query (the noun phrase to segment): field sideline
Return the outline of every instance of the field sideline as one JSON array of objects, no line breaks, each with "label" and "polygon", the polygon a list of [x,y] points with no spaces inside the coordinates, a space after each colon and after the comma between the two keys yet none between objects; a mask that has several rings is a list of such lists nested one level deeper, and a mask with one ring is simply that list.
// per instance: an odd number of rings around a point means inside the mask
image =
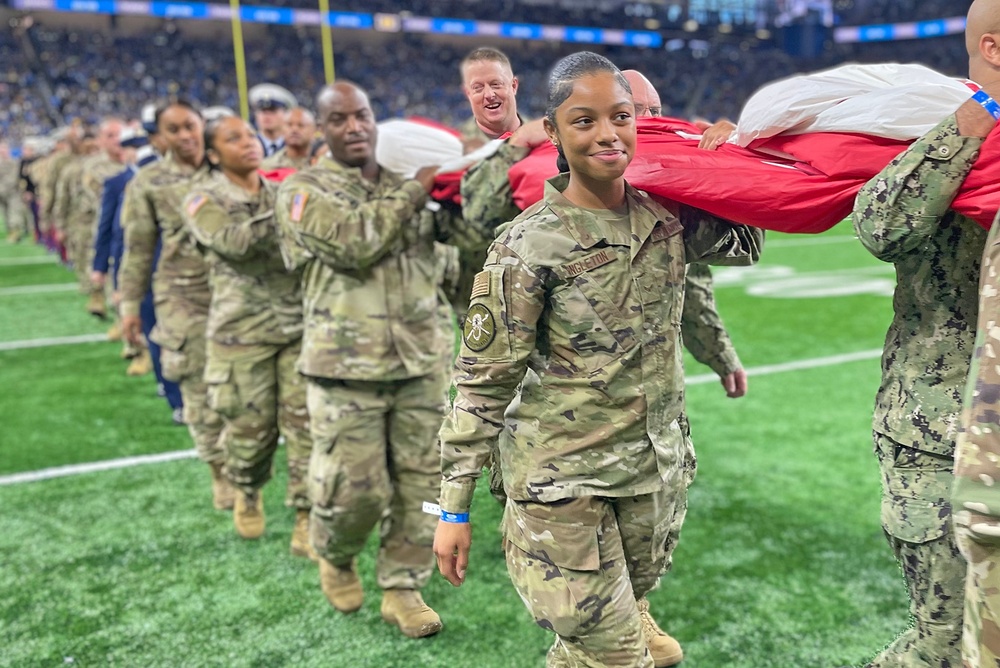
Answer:
[{"label": "field sideline", "polygon": [[[155,396],[151,378],[127,378],[115,344],[95,341],[106,328],[84,313],[84,297],[66,286],[72,275],[33,245],[0,245],[0,413],[6,422],[0,440],[0,666],[363,666],[513,668],[541,666],[551,637],[535,627],[507,579],[496,531],[500,508],[480,489],[473,510],[474,544],[467,584],[456,591],[436,574],[424,594],[446,623],[439,637],[410,642],[380,621],[373,572],[374,542],[359,560],[367,599],[360,613],[346,618],[331,610],[319,590],[315,565],[286,555],[293,514],[281,505],[286,470],[280,461],[264,496],[269,528],[263,540],[247,544],[234,536],[229,515],[210,510],[207,467],[180,454],[192,447],[186,430],[171,426],[168,407]],[[870,417],[879,375],[877,357],[891,313],[892,268],[872,259],[843,225],[817,238],[769,234],[761,265],[749,270],[717,269],[718,303],[745,365],[755,369],[747,398],[729,401],[707,370],[689,359],[688,407],[699,457],[699,471],[674,569],[650,597],[654,615],[685,646],[688,667],[803,668],[860,665],[908,625],[904,584],[878,526],[878,472],[871,452]],[[152,455],[164,456],[168,461],[26,481],[19,474]],[[39,345],[42,340],[82,337],[84,342]]]}]

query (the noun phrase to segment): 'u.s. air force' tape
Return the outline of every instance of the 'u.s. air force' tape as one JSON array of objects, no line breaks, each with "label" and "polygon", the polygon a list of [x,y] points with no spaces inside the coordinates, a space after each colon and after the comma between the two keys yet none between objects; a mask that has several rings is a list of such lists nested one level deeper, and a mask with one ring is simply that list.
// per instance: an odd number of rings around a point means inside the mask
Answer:
[{"label": "'u.s. air force' tape", "polygon": [[427,502],[423,502],[422,507],[422,512],[433,515],[437,517],[441,517],[441,510],[439,505],[433,503]]}]

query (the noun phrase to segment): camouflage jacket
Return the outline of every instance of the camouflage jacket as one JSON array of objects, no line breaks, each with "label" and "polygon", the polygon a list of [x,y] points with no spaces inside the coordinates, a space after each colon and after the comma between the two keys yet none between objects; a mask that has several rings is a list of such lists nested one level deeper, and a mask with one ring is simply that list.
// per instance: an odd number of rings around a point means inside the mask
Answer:
[{"label": "camouflage jacket", "polygon": [[560,194],[569,181],[564,174],[548,181],[544,200],[525,211],[492,246],[484,270],[476,277],[454,379],[458,395],[441,431],[442,465],[441,508],[455,513],[468,511],[474,486],[498,436],[506,491],[512,499],[546,502],[586,495],[621,496],[649,493],[679,474],[685,434],[677,422],[684,404],[684,377],[678,332],[684,300],[684,279],[687,260],[747,266],[757,260],[764,240],[761,229],[733,225],[695,209],[683,208],[679,219],[641,192],[628,187],[629,229],[618,227],[570,203]]},{"label": "camouflage jacket", "polygon": [[81,225],[87,225],[89,229],[96,229],[103,194],[104,182],[120,173],[126,168],[124,164],[111,160],[104,152],[90,156],[81,164],[81,175],[77,185],[74,216],[78,218]]},{"label": "camouflage jacket", "polygon": [[1000,476],[1000,365],[997,360],[1000,350],[1000,238],[1000,225],[995,221],[988,236],[982,262],[979,297],[979,316],[974,355],[964,396],[960,430],[957,443],[953,505],[956,521],[970,529],[977,540],[993,544],[1000,542],[1000,490],[996,483]]},{"label": "camouflage jacket", "polygon": [[986,233],[977,223],[948,209],[977,156],[983,140],[959,135],[954,115],[920,138],[861,189],[855,204],[852,222],[861,241],[875,257],[895,265],[897,280],[893,301],[894,317],[887,334],[882,359],[882,381],[877,394],[872,428],[902,445],[944,457],[953,457],[963,390],[974,347],[978,280]]},{"label": "camouflage jacket", "polygon": [[297,170],[301,170],[310,167],[310,155],[303,158],[292,158],[287,155],[287,147],[283,147],[275,153],[265,159],[261,165],[262,169],[269,169],[289,168]]},{"label": "camouflage jacket", "polygon": [[302,333],[302,303],[298,274],[286,270],[279,251],[274,209],[277,186],[264,179],[257,195],[248,193],[221,174],[215,173],[203,181],[188,194],[183,205],[184,218],[196,242],[206,250],[206,259],[210,268],[211,303],[207,327],[207,338],[223,345],[284,344],[300,338]]},{"label": "camouflage jacket", "polygon": [[[721,377],[743,368],[725,329],[715,303],[711,273],[707,267],[690,265],[685,283],[686,297],[681,323],[683,342],[698,362],[708,366]],[[496,230],[515,218],[521,213],[514,202],[508,173],[511,167],[529,153],[529,149],[504,144],[495,154],[474,166],[463,175],[461,186],[463,217],[482,228]],[[471,278],[464,280],[461,295],[467,298]],[[473,255],[462,258],[464,266],[481,259]],[[468,304],[460,302],[456,306],[464,311]]]},{"label": "camouflage jacket", "polygon": [[0,162],[0,200],[5,200],[11,197],[19,196],[18,188],[19,174],[17,161],[10,159],[2,159]]},{"label": "camouflage jacket", "polygon": [[83,164],[89,155],[73,154],[61,170],[54,188],[55,195],[52,210],[53,222],[57,230],[65,232],[78,220],[76,213],[77,195],[82,177]]},{"label": "camouflage jacket", "polygon": [[169,155],[140,169],[126,188],[121,216],[125,247],[119,281],[122,298],[121,315],[138,315],[140,303],[149,289],[157,242],[163,243],[153,282],[154,291],[159,295],[175,290],[208,302],[209,287],[207,265],[183,219],[182,204],[184,197],[208,172],[207,165],[194,169],[180,164]]},{"label": "camouflage jacket", "polygon": [[[445,301],[438,288],[444,281],[445,259],[433,242],[455,236],[451,228],[462,223],[460,218],[426,210],[427,193],[418,181],[404,180],[383,168],[376,183],[363,178],[359,169],[345,167],[326,157],[315,166],[288,177],[279,188],[276,213],[281,229],[281,244],[286,266],[293,269],[304,265],[303,288],[305,330],[298,368],[305,375],[324,378],[367,380],[392,380],[423,376],[441,369],[442,350],[452,345],[451,331],[442,326],[441,309]],[[459,235],[484,243],[482,234],[468,234]]]},{"label": "camouflage jacket", "polygon": [[74,159],[74,155],[69,151],[62,151],[52,155],[40,183],[38,192],[40,199],[42,217],[51,224],[55,224],[54,215],[58,183],[61,175],[66,166]]}]

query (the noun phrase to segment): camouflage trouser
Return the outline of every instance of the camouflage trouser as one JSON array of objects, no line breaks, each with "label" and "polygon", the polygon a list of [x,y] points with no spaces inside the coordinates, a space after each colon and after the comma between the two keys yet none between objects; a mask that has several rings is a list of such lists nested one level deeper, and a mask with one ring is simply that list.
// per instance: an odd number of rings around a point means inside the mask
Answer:
[{"label": "camouflage trouser", "polygon": [[157,324],[150,336],[161,348],[161,361],[162,373],[165,379],[178,383],[184,404],[184,418],[193,439],[199,458],[210,464],[224,464],[225,454],[220,437],[223,426],[221,416],[207,405],[207,385],[204,380],[204,372],[206,361],[206,331],[209,295],[203,294],[190,295],[178,291],[165,294],[154,294]]},{"label": "camouflage trouser", "polygon": [[881,470],[883,487],[882,524],[890,545],[903,572],[908,588],[913,625],[868,664],[869,668],[956,667],[960,665],[964,587],[966,564],[958,550],[951,524],[949,499],[953,480],[953,459],[900,445],[881,433],[874,433],[875,450]]},{"label": "camouflage trouser", "polygon": [[72,220],[67,227],[65,243],[68,255],[71,262],[82,292],[90,292],[90,263],[92,252],[92,246],[93,236],[91,227],[86,221],[78,220]]},{"label": "camouflage trouser", "polygon": [[30,234],[31,224],[30,220],[31,216],[30,211],[21,199],[19,192],[12,195],[4,197],[0,197],[0,214],[4,219],[6,229],[8,236],[22,238],[26,237]]},{"label": "camouflage trouser", "polygon": [[422,589],[432,573],[434,561],[432,546],[438,518],[422,511],[423,501],[437,502],[440,484],[440,451],[437,438],[447,400],[448,381],[443,372],[432,376],[396,381],[343,381],[310,379],[307,390],[311,430],[314,445],[309,468],[309,491],[312,504],[310,527],[311,542],[318,553],[333,564],[344,565],[361,552],[373,527],[380,525],[380,547],[377,563],[377,577],[380,588]]},{"label": "camouflage trouser", "polygon": [[994,668],[1000,664],[1000,545],[979,543],[971,538],[967,527],[956,517],[955,529],[960,550],[968,562],[966,584],[962,648],[963,666],[967,668]]},{"label": "camouflage trouser", "polygon": [[673,533],[676,511],[686,493],[683,487],[672,489],[666,487],[651,495],[621,498],[583,497],[549,505],[508,500],[503,521],[508,571],[514,586],[539,626],[556,633],[557,639],[548,653],[547,667],[597,668],[606,666],[653,667],[642,631],[636,600],[648,594],[667,567],[678,536]]},{"label": "camouflage trouser", "polygon": [[285,502],[287,506],[303,509],[311,508],[305,484],[311,450],[305,380],[294,368],[301,349],[301,338],[289,344],[225,345],[209,342],[205,378],[208,385],[208,405],[223,417],[224,426],[221,441],[226,454],[226,473],[234,485],[247,493],[259,489],[271,478],[279,434],[284,437],[289,471]]}]

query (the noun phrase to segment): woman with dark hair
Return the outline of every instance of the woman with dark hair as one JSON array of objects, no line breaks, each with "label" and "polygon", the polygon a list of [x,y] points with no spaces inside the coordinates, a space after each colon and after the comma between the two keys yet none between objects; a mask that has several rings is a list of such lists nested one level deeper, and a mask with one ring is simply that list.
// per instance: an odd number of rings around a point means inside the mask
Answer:
[{"label": "woman with dark hair", "polygon": [[[471,535],[469,512],[474,485],[497,437],[507,498],[503,527],[508,571],[517,590],[539,625],[558,635],[548,655],[548,666],[654,666],[644,636],[638,604],[669,565],[695,464],[680,424],[684,385],[679,326],[683,302],[685,267],[688,262],[748,265],[758,260],[764,233],[684,206],[676,216],[623,179],[637,144],[633,102],[627,81],[609,60],[585,51],[560,60],[550,76],[545,130],[559,149],[561,175],[548,181],[543,201],[527,210],[500,232],[474,285],[455,376],[457,398],[441,432],[443,479],[435,551],[442,574],[457,587],[464,581]],[[665,666],[681,661],[679,646]]]},{"label": "woman with dark hair", "polygon": [[228,479],[237,489],[234,516],[235,529],[242,538],[255,539],[263,534],[265,521],[260,490],[270,478],[280,433],[286,441],[289,475],[285,504],[296,509],[296,520],[291,543],[291,554],[316,559],[308,540],[309,502],[305,483],[311,448],[304,381],[294,368],[302,339],[302,304],[298,274],[286,271],[278,246],[278,231],[274,215],[276,187],[257,173],[263,158],[263,150],[251,126],[239,117],[229,116],[208,122],[205,132],[206,157],[214,173],[186,196],[184,214],[189,230],[207,255],[212,293],[207,329],[207,360],[205,379],[208,384],[209,406],[223,416],[225,427],[222,434]]},{"label": "woman with dark hair", "polygon": [[[125,248],[119,277],[123,336],[134,346],[141,346],[142,328],[140,306],[152,282],[157,323],[149,337],[160,345],[163,378],[179,383],[184,405],[184,420],[194,440],[198,456],[211,467],[214,508],[221,510],[233,508],[233,491],[223,475],[224,453],[219,441],[222,424],[220,417],[207,406],[206,387],[203,378],[205,363],[205,334],[210,298],[207,265],[184,223],[181,212],[182,201],[194,185],[207,176],[208,168],[204,160],[203,121],[199,112],[190,102],[178,99],[159,106],[154,114],[158,133],[168,147],[163,159],[141,169],[126,189],[121,216]],[[158,243],[162,245],[158,262],[156,256]]]}]

